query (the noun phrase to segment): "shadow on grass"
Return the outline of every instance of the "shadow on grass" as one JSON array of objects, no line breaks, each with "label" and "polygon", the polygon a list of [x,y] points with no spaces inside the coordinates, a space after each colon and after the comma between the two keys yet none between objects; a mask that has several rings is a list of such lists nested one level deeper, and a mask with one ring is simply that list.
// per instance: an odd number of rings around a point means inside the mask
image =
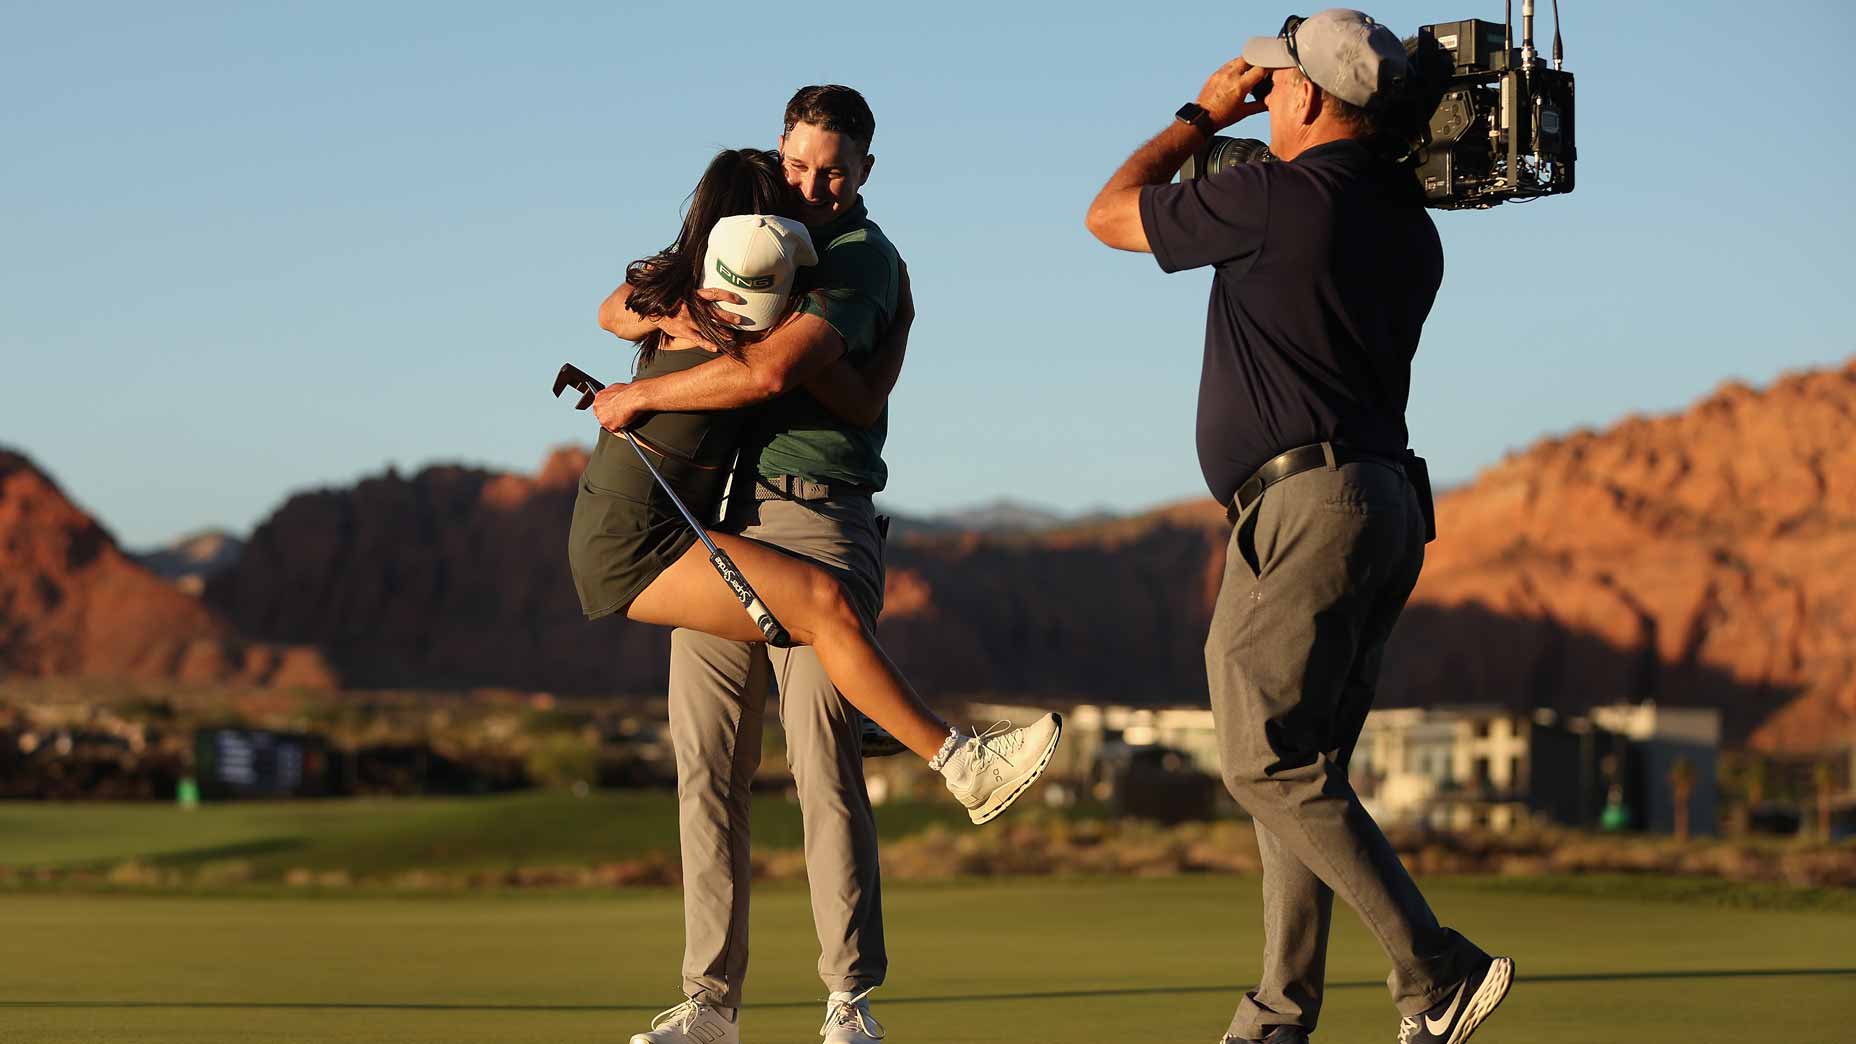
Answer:
[{"label": "shadow on grass", "polygon": [[[0,1008],[239,1010],[281,1010],[614,1013],[659,1011],[661,1004],[532,1004],[277,1002],[22,1000],[0,1000]],[[1529,975],[1517,976],[1517,984],[1594,983],[1633,981],[1856,976],[1856,967],[1827,968],[1717,969]],[[941,996],[909,996],[883,997],[882,1005],[965,1003],[1009,1001],[1082,999],[1104,997],[1241,993],[1245,987],[1230,984],[1078,989]],[[816,1008],[818,1000],[804,1000],[749,1004],[753,1010],[802,1009]],[[1385,988],[1382,981],[1353,981],[1327,984],[1330,990]]]},{"label": "shadow on grass", "polygon": [[213,862],[268,856],[305,848],[308,842],[303,837],[276,837],[156,853],[146,858],[147,864],[164,867],[184,867]]}]

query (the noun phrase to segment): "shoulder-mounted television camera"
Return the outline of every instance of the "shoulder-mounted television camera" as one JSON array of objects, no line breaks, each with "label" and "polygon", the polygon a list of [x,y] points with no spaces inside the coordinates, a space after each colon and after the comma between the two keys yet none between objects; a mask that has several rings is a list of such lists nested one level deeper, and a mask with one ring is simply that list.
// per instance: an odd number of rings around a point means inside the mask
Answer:
[{"label": "shoulder-mounted television camera", "polygon": [[[1378,146],[1388,157],[1413,171],[1426,206],[1437,209],[1484,209],[1503,203],[1571,192],[1574,187],[1574,76],[1562,69],[1563,51],[1556,18],[1551,69],[1537,55],[1532,42],[1533,0],[1523,0],[1523,45],[1513,47],[1510,24],[1471,19],[1423,26],[1405,43],[1411,66],[1405,90],[1375,116]],[[1275,160],[1263,141],[1214,135],[1181,169],[1181,180],[1208,175],[1237,164]]]}]

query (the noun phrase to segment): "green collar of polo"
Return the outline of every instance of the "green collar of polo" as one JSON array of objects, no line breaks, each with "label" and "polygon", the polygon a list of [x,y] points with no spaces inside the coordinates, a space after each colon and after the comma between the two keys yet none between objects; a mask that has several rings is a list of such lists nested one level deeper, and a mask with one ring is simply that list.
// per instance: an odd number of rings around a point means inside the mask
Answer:
[{"label": "green collar of polo", "polygon": [[867,212],[860,193],[852,208],[826,224],[809,230],[815,244],[822,246],[829,243],[838,236],[853,229],[859,223],[865,220]]}]

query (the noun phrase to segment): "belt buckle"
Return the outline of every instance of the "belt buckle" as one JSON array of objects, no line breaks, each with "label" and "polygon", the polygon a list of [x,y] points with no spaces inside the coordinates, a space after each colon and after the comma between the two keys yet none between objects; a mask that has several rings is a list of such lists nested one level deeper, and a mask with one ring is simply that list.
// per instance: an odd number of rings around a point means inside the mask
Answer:
[{"label": "belt buckle", "polygon": [[797,475],[783,474],[770,484],[787,499],[802,502],[829,499],[830,489],[829,484],[816,482]]}]

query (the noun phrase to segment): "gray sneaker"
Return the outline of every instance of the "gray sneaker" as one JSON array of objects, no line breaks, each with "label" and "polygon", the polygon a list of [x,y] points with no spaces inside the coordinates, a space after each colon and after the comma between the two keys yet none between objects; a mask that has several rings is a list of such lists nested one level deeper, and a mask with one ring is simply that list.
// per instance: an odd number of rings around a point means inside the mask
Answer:
[{"label": "gray sneaker", "polygon": [[999,722],[982,734],[956,732],[951,750],[939,768],[950,791],[963,803],[973,823],[984,824],[1005,810],[1043,773],[1058,743],[1062,728],[1061,716],[1052,712],[1025,728],[1012,728],[1008,722]]}]

